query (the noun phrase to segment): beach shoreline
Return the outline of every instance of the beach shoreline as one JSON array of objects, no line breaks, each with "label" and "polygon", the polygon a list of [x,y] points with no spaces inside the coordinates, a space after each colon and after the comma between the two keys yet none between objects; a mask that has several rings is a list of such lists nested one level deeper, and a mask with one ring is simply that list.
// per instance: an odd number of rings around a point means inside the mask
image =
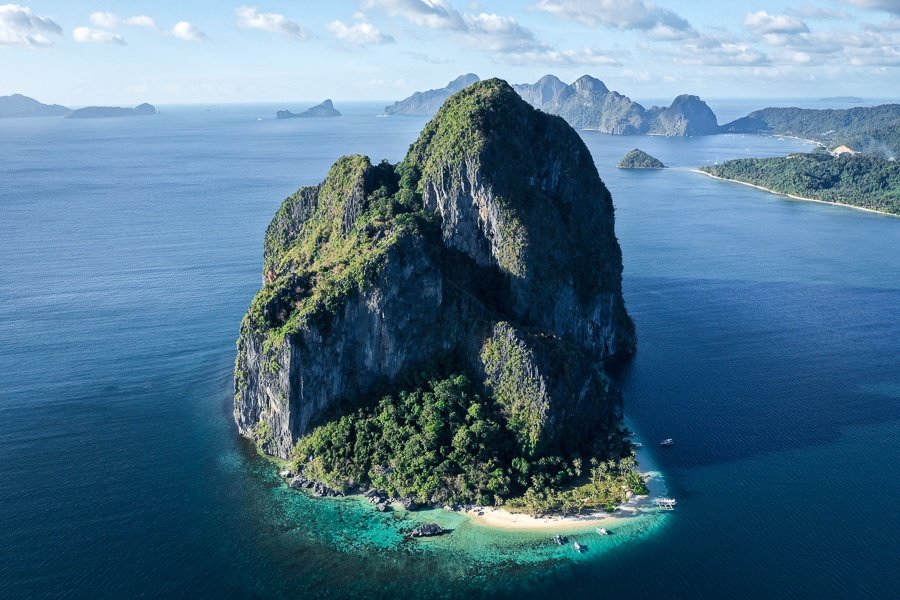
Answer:
[{"label": "beach shoreline", "polygon": [[769,193],[786,197],[795,200],[811,202],[847,208],[900,219],[900,215],[890,213],[873,209],[843,203],[798,196],[770,189],[759,185],[728,178],[717,176],[698,169],[689,169],[690,171],[698,173],[714,179],[747,186],[755,188]]}]

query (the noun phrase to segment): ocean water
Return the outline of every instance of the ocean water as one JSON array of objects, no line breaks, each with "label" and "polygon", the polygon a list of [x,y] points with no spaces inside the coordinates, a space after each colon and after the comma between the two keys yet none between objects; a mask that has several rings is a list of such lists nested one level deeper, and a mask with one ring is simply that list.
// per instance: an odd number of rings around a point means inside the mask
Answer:
[{"label": "ocean water", "polygon": [[[548,544],[547,535],[487,531],[451,513],[378,515],[357,500],[321,501],[291,491],[236,433],[231,418],[231,369],[239,320],[260,283],[262,233],[283,198],[299,186],[318,182],[338,155],[357,152],[397,161],[425,122],[424,118],[375,118],[379,105],[348,105],[343,119],[275,121],[275,106],[167,107],[154,119],[87,120],[37,119],[0,120],[0,598],[245,597],[545,597],[551,593],[614,598],[894,598],[900,586],[897,450],[900,432],[900,220],[839,207],[794,201],[690,172],[696,166],[737,157],[779,155],[807,147],[797,140],[752,136],[694,138],[620,137],[582,132],[613,195],[625,265],[625,298],[640,335],[638,355],[617,374],[626,395],[626,415],[648,448],[643,464],[662,473],[665,489],[680,500],[677,512],[633,519],[607,538],[578,534],[590,549],[580,556]],[[619,171],[613,165],[635,145],[674,167],[662,172]],[[446,538],[410,543],[402,535],[413,523],[436,518],[455,531]],[[676,438],[672,449],[655,445],[663,436]]]}]

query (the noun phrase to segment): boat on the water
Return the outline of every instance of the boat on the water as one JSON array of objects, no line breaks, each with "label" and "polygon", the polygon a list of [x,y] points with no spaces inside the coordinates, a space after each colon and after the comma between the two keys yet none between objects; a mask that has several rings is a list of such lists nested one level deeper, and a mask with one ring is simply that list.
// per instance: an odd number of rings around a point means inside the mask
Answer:
[{"label": "boat on the water", "polygon": [[563,545],[567,542],[567,538],[558,534],[553,537],[553,541],[558,545],[562,546]]},{"label": "boat on the water", "polygon": [[631,445],[635,448],[642,448],[643,446],[644,445],[640,442],[632,442]]},{"label": "boat on the water", "polygon": [[576,541],[572,544],[574,549],[577,553],[581,553],[584,551],[584,547]]},{"label": "boat on the water", "polygon": [[661,446],[670,446],[674,445],[674,440],[671,438],[667,438],[663,440],[660,443]]},{"label": "boat on the water", "polygon": [[611,532],[605,528],[599,527],[596,530],[599,535],[604,536],[609,535]]},{"label": "boat on the water", "polygon": [[663,510],[674,510],[677,502],[674,498],[669,498],[661,497],[654,500],[655,505],[659,508]]}]

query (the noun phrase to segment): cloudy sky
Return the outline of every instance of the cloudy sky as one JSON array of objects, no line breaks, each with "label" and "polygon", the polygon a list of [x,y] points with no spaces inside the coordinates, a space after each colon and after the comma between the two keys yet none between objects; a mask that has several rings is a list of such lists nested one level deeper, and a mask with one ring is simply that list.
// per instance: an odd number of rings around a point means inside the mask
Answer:
[{"label": "cloudy sky", "polygon": [[70,104],[231,102],[396,99],[418,90],[442,86],[461,73],[473,72],[482,77],[499,76],[514,82],[531,82],[550,72],[569,82],[586,73],[635,98],[664,98],[688,91],[709,98],[760,97],[788,98],[854,95],[869,98],[895,98],[900,90],[900,0],[819,0],[815,2],[696,0],[530,0],[515,1],[393,0],[269,1],[245,4],[214,1],[21,0],[25,4],[0,4],[0,95],[18,92],[46,101]]}]

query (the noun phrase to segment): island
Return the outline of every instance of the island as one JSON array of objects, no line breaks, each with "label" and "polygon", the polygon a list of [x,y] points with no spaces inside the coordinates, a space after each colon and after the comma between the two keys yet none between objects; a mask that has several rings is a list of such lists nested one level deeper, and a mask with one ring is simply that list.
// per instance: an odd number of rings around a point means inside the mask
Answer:
[{"label": "island", "polygon": [[424,115],[429,116],[434,115],[443,103],[452,95],[479,81],[479,76],[470,73],[456,78],[443,88],[429,90],[422,92],[416,92],[407,98],[384,107],[384,115]]},{"label": "island", "polygon": [[900,163],[871,155],[854,154],[849,152],[833,153],[819,151],[810,153],[796,153],[788,156],[760,159],[755,158],[732,160],[716,166],[704,167],[700,170],[711,176],[756,186],[772,192],[784,194],[793,198],[838,204],[882,213],[900,216]]},{"label": "island", "polygon": [[277,119],[305,118],[322,118],[339,117],[343,115],[334,108],[332,100],[327,99],[320,104],[310,108],[301,113],[294,113],[288,110],[277,111],[276,116]]},{"label": "island", "polygon": [[319,185],[301,188],[283,202],[264,235],[263,284],[241,322],[234,372],[234,417],[241,435],[254,441],[260,452],[289,462],[282,476],[317,495],[364,494],[377,507],[394,498],[407,507],[479,504],[538,514],[614,507],[647,491],[622,420],[623,396],[606,371],[609,361],[626,359],[636,350],[635,328],[622,300],[622,254],[615,235],[613,202],[580,135],[561,119],[532,108],[504,80],[492,79],[472,84],[448,99],[397,165],[357,155],[339,158]]},{"label": "island", "polygon": [[635,148],[627,153],[616,166],[621,169],[664,169],[666,167],[660,160],[639,149]]},{"label": "island", "polygon": [[886,104],[877,106],[836,109],[768,108],[755,112],[722,126],[722,133],[749,133],[782,135],[800,137],[831,147],[843,145],[858,152],[878,155],[888,159],[896,159],[900,154],[900,104]]},{"label": "island", "polygon": [[[677,97],[670,106],[646,108],[618,92],[609,90],[603,82],[586,74],[569,85],[554,75],[548,74],[532,84],[517,84],[512,87],[528,103],[544,112],[561,116],[574,128],[589,129],[616,135],[639,135],[644,134],[674,136],[712,135],[720,132],[715,113],[696,95],[682,95]],[[479,80],[475,74],[469,74],[458,78],[444,88],[417,93],[386,108],[386,114],[409,114],[432,115],[451,94]]]},{"label": "island", "polygon": [[0,97],[0,118],[42,117],[65,116],[72,112],[69,108],[59,105],[52,105],[44,104],[32,98],[19,94]]},{"label": "island", "polygon": [[65,117],[77,119],[82,118],[114,118],[140,116],[156,115],[157,111],[155,107],[147,103],[143,103],[133,108],[91,106],[75,110]]}]

